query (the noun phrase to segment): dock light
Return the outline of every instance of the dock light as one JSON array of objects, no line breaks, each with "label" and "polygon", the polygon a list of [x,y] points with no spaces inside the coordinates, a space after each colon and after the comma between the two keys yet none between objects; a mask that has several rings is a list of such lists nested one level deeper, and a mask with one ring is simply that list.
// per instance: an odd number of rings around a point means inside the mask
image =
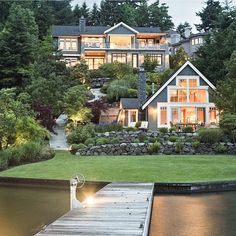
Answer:
[{"label": "dock light", "polygon": [[95,201],[93,197],[91,196],[89,197],[84,201],[88,204],[91,205],[95,203]]}]

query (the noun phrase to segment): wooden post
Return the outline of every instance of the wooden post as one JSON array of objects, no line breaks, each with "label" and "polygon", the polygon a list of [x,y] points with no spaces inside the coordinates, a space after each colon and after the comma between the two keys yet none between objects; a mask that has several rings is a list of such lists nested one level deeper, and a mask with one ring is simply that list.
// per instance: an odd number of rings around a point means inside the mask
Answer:
[{"label": "wooden post", "polygon": [[70,208],[71,210],[77,208],[82,208],[84,207],[81,202],[77,200],[76,193],[77,184],[79,183],[79,179],[78,178],[74,178],[70,180]]}]

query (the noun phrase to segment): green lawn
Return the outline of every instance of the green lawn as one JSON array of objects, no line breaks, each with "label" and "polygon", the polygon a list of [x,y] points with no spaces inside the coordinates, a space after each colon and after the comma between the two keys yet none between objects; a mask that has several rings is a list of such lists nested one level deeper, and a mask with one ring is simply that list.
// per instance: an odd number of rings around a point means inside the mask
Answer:
[{"label": "green lawn", "polygon": [[130,156],[126,157],[82,157],[74,156],[66,152],[57,152],[56,157],[51,160],[38,163],[30,164],[12,168],[6,171],[0,172],[0,176],[22,177],[35,178],[58,179],[69,179],[76,173],[81,173],[85,176],[86,180],[99,181],[125,181],[176,182],[189,182],[204,181],[227,180],[236,180],[236,156],[226,156],[222,155],[218,156],[148,156],[134,157]]}]

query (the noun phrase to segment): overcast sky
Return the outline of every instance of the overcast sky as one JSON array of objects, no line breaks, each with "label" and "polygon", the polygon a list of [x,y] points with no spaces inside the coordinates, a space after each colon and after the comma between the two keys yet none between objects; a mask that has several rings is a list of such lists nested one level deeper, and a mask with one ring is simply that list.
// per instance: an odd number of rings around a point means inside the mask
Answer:
[{"label": "overcast sky", "polygon": [[[196,24],[200,22],[200,18],[196,16],[196,12],[198,12],[203,8],[205,4],[203,3],[207,1],[208,0],[160,0],[160,3],[166,3],[169,7],[169,13],[172,17],[175,25],[176,26],[180,23],[186,21],[190,23],[193,27],[193,31],[195,31],[194,23],[195,24]],[[86,0],[86,3],[90,6],[92,6],[95,1],[98,5],[100,2],[100,0]],[[77,4],[77,3],[81,5],[84,1],[85,0],[73,0],[73,5]],[[236,0],[232,0],[232,4],[236,7]],[[155,1],[153,0],[149,0],[149,4]],[[225,2],[225,0],[221,0],[221,2]]]}]

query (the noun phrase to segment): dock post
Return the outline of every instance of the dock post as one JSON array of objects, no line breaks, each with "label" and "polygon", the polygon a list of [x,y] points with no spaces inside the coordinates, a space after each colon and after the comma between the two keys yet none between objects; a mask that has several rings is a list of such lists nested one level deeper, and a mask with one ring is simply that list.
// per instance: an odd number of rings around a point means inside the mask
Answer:
[{"label": "dock post", "polygon": [[78,182],[79,184],[79,180],[78,178],[74,178],[70,180],[70,208],[71,210],[77,208],[77,209],[80,208],[84,208],[84,207],[81,202],[77,199],[76,194],[76,190]]}]

